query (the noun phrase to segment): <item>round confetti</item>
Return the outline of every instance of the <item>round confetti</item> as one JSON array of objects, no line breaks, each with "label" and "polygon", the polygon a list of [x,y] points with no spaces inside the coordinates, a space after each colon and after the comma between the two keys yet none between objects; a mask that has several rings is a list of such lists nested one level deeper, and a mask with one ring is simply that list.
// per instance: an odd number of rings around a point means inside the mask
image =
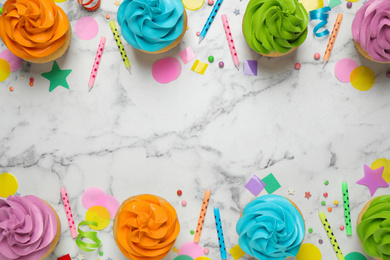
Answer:
[{"label": "round confetti", "polygon": [[322,206],[325,206],[326,204],[325,200],[324,202],[323,200],[321,203]]},{"label": "round confetti", "polygon": [[313,233],[313,229],[311,228],[309,228],[308,231],[309,233]]},{"label": "round confetti", "polygon": [[353,2],[351,3],[355,2],[358,2],[360,0],[346,0],[349,2]]},{"label": "round confetti", "polygon": [[9,87],[9,89],[12,93],[14,91],[14,87],[10,86],[12,87]]},{"label": "round confetti", "polygon": [[352,6],[352,2],[348,2],[346,6],[348,7],[346,8],[351,8]]},{"label": "round confetti", "polygon": [[0,54],[0,59],[2,59],[6,60],[9,64],[11,68],[11,72],[14,72],[18,70],[21,66],[23,61],[22,59],[14,55],[9,49],[4,49]]},{"label": "round confetti", "polygon": [[340,231],[341,229],[343,231],[345,228],[342,224],[340,227]]},{"label": "round confetti", "polygon": [[329,211],[327,212],[332,212],[332,208],[330,207],[329,206],[327,210]]},{"label": "round confetti", "polygon": [[182,70],[181,63],[175,58],[171,57],[167,57],[156,61],[153,65],[152,70],[152,75],[154,79],[158,82],[162,84],[166,84],[176,79],[180,76]]},{"label": "round confetti", "polygon": [[210,258],[203,256],[195,258],[195,260],[212,260]]},{"label": "round confetti", "polygon": [[222,61],[219,62],[219,67],[222,68],[224,67],[224,62]]},{"label": "round confetti", "polygon": [[208,60],[211,64],[214,60],[214,57],[213,56],[209,56],[208,59]]},{"label": "round confetti", "polygon": [[324,183],[324,185],[328,185],[329,183],[329,181],[327,179]]},{"label": "round confetti", "polygon": [[208,255],[209,253],[209,249],[207,248],[206,247],[203,251],[205,255]]},{"label": "round confetti", "polygon": [[182,2],[185,8],[189,10],[194,11],[199,9],[203,6],[204,2],[204,0],[183,0]]},{"label": "round confetti", "polygon": [[67,0],[54,0],[54,2],[58,3],[62,3],[66,1]]},{"label": "round confetti", "polygon": [[194,233],[194,230],[191,230],[190,233],[192,235],[194,235],[195,231]]},{"label": "round confetti", "polygon": [[338,205],[339,204],[338,200],[335,200],[334,203],[336,205]]},{"label": "round confetti", "polygon": [[4,59],[0,59],[0,82],[1,82],[7,79],[9,76],[11,72],[11,68],[9,62]]},{"label": "round confetti", "polygon": [[177,193],[178,196],[181,196],[182,195],[182,191],[180,190],[178,190]]},{"label": "round confetti", "polygon": [[105,208],[101,206],[93,206],[87,211],[85,219],[87,221],[94,221],[98,223],[98,225],[97,226],[89,225],[90,228],[94,230],[101,230],[105,228],[109,225],[110,221],[110,215],[109,211]]},{"label": "round confetti", "polygon": [[196,32],[196,36],[200,36],[200,32]]},{"label": "round confetti", "polygon": [[319,239],[318,243],[321,244],[323,244],[323,240],[321,239]]},{"label": "round confetti", "polygon": [[300,0],[299,2],[304,6],[307,11],[308,12],[309,12],[313,10],[318,9],[323,7],[323,0]]},{"label": "round confetti", "polygon": [[186,206],[187,205],[187,201],[185,200],[184,199],[181,203],[182,206]]},{"label": "round confetti", "polygon": [[76,23],[75,26],[75,32],[78,37],[83,40],[90,40],[94,38],[98,33],[99,29],[99,25],[95,19],[89,16],[88,16],[80,18]]},{"label": "round confetti", "polygon": [[375,82],[375,75],[371,69],[367,67],[363,66],[359,66],[353,70],[350,76],[350,79],[352,86],[358,90],[362,91],[366,91],[370,89],[371,89]]},{"label": "round confetti", "polygon": [[295,63],[294,67],[297,71],[298,70],[301,68],[301,64],[299,63]]},{"label": "round confetti", "polygon": [[174,252],[178,252],[178,249],[175,247],[173,247],[172,250]]},{"label": "round confetti", "polygon": [[373,169],[377,169],[383,166],[384,168],[382,175],[383,179],[387,182],[390,182],[390,160],[388,160],[384,158],[381,158],[376,160],[371,164],[371,168]]},{"label": "round confetti", "polygon": [[306,244],[302,244],[298,253],[296,256],[296,260],[321,260],[321,253],[318,247],[314,245],[309,243],[304,243]]},{"label": "round confetti", "polygon": [[325,198],[328,197],[328,193],[326,192],[324,193],[323,194],[323,195]]},{"label": "round confetti", "polygon": [[340,81],[345,83],[349,83],[350,81],[350,77],[353,70],[358,67],[358,65],[354,60],[349,58],[344,58],[346,59],[342,59],[337,62],[334,68],[334,72],[337,79]]},{"label": "round confetti", "polygon": [[321,56],[319,53],[315,53],[314,55],[314,59],[317,60],[319,60]]},{"label": "round confetti", "polygon": [[195,242],[191,241],[184,243],[179,249],[178,255],[184,255],[192,257],[192,259],[197,259],[195,258],[203,256],[203,250],[202,246]]},{"label": "round confetti", "polygon": [[9,173],[4,173],[0,174],[0,197],[6,198],[11,195],[14,195],[16,192],[18,187],[18,183],[16,177],[13,175]]},{"label": "round confetti", "polygon": [[367,258],[362,254],[358,252],[352,252],[350,253],[345,256],[345,260],[367,260]]},{"label": "round confetti", "polygon": [[187,255],[180,255],[175,258],[173,259],[176,260],[195,260],[193,258]]},{"label": "round confetti", "polygon": [[101,250],[99,253],[100,256],[103,256],[103,252]]}]

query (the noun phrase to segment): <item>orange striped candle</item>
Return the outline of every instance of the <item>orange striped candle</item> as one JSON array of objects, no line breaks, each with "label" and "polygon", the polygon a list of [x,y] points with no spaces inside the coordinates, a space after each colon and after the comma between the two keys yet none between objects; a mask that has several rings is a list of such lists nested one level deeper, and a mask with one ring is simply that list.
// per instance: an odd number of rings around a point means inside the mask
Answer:
[{"label": "orange striped candle", "polygon": [[207,189],[205,193],[203,202],[199,218],[197,226],[196,231],[194,238],[194,242],[197,243],[199,243],[200,237],[204,222],[207,209],[209,203],[209,199],[211,194],[211,190]]},{"label": "orange striped candle", "polygon": [[324,66],[328,62],[336,39],[340,26],[341,22],[343,18],[343,14],[338,14],[336,21],[334,25],[333,30],[329,39],[329,41],[323,58]]}]

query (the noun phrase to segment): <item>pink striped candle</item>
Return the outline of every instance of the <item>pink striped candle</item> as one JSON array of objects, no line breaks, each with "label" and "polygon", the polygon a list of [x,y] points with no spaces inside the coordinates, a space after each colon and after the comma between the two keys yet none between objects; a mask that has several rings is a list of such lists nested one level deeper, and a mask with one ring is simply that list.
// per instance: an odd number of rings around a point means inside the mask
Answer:
[{"label": "pink striped candle", "polygon": [[239,61],[236,50],[233,40],[227,17],[224,13],[223,15],[221,15],[222,20],[225,31],[231,54],[233,59],[234,64],[238,70],[239,68]]},{"label": "pink striped candle", "polygon": [[105,47],[106,37],[102,36],[100,41],[96,56],[92,70],[88,85],[89,89],[89,91],[93,88],[95,80],[97,73],[98,68],[101,61],[101,57],[103,53],[104,45]]},{"label": "pink striped candle", "polygon": [[60,193],[61,191],[61,196],[64,204],[66,215],[67,213],[67,217],[70,229],[72,238],[74,238],[78,236],[73,218],[73,217],[66,190],[64,187],[62,187]]}]

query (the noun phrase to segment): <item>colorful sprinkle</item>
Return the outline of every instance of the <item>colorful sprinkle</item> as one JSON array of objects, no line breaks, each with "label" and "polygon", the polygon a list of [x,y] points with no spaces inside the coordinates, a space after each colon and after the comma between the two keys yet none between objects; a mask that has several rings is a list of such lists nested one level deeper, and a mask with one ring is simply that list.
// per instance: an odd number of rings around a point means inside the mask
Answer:
[{"label": "colorful sprinkle", "polygon": [[10,92],[13,92],[14,91],[14,87],[10,86],[12,87],[9,87]]},{"label": "colorful sprinkle", "polygon": [[328,197],[328,193],[326,192],[322,194],[324,195],[323,196],[326,198]]},{"label": "colorful sprinkle", "polygon": [[106,14],[106,19],[110,19],[110,15],[108,14]]},{"label": "colorful sprinkle", "polygon": [[317,60],[319,60],[321,56],[319,53],[315,53],[314,55],[314,59]]},{"label": "colorful sprinkle", "polygon": [[214,57],[213,56],[209,56],[208,59],[208,60],[211,64],[214,60]]},{"label": "colorful sprinkle", "polygon": [[102,256],[103,256],[103,251],[99,251],[99,255]]},{"label": "colorful sprinkle", "polygon": [[34,78],[32,76],[30,79],[30,82],[34,82]]},{"label": "colorful sprinkle", "polygon": [[310,192],[305,192],[305,198],[309,199],[312,195],[311,194]]},{"label": "colorful sprinkle", "polygon": [[174,252],[178,252],[178,249],[175,247],[173,247],[172,250]]},{"label": "colorful sprinkle", "polygon": [[222,68],[224,67],[224,62],[222,61],[219,62],[219,67]]},{"label": "colorful sprinkle", "polygon": [[294,66],[295,69],[298,70],[301,68],[301,64],[300,63],[296,63]]},{"label": "colorful sprinkle", "polygon": [[187,201],[185,200],[184,200],[181,202],[182,206],[186,206],[187,205]]},{"label": "colorful sprinkle", "polygon": [[200,34],[200,32],[196,32],[196,36],[199,36]]},{"label": "colorful sprinkle", "polygon": [[327,179],[324,183],[324,185],[328,185],[329,183],[329,181]]},{"label": "colorful sprinkle", "polygon": [[341,229],[343,231],[345,228],[342,224],[340,227],[340,231]]},{"label": "colorful sprinkle", "polygon": [[325,206],[326,204],[325,200],[324,202],[323,200],[321,203],[322,206]]},{"label": "colorful sprinkle", "polygon": [[31,87],[35,85],[34,84],[33,82],[29,82],[29,84]]},{"label": "colorful sprinkle", "polygon": [[308,231],[309,233],[313,233],[313,229],[311,228],[309,228]]},{"label": "colorful sprinkle", "polygon": [[180,190],[178,190],[177,193],[178,196],[181,196],[182,195],[182,191]]},{"label": "colorful sprinkle", "polygon": [[208,255],[209,253],[209,249],[207,248],[205,248],[203,252],[204,252],[205,255]]},{"label": "colorful sprinkle", "polygon": [[334,203],[336,205],[338,205],[339,204],[338,200],[335,200]]},{"label": "colorful sprinkle", "polygon": [[24,80],[24,76],[23,75],[19,77],[21,78],[19,79]]},{"label": "colorful sprinkle", "polygon": [[190,233],[192,235],[194,235],[195,231],[194,233],[194,230],[191,230]]},{"label": "colorful sprinkle", "polygon": [[329,211],[327,212],[332,212],[332,208],[330,207],[329,206],[327,210]]},{"label": "colorful sprinkle", "polygon": [[320,238],[318,242],[320,243],[318,244],[323,244],[323,240],[321,239]]},{"label": "colorful sprinkle", "polygon": [[352,6],[352,2],[348,2],[346,6],[348,7],[346,8],[351,8]]},{"label": "colorful sprinkle", "polygon": [[208,0],[208,5],[212,6],[214,4],[214,0]]}]

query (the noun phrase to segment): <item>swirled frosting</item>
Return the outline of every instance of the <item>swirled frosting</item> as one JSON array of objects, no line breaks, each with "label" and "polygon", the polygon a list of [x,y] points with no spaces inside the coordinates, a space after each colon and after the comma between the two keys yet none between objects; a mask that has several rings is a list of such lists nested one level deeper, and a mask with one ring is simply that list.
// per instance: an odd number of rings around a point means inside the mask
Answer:
[{"label": "swirled frosting", "polygon": [[303,239],[305,230],[303,218],[298,210],[284,197],[277,195],[265,195],[255,199],[244,208],[242,216],[237,223],[236,230],[239,236],[239,245],[244,252],[258,259],[265,260],[285,260],[288,256],[293,257],[297,255]]},{"label": "swirled frosting", "polygon": [[53,0],[7,0],[3,7],[3,13],[0,18],[0,35],[3,41],[12,53],[21,58],[30,60],[45,57],[57,51],[65,42],[69,24],[68,18],[62,9],[55,4]]},{"label": "swirled frosting", "polygon": [[180,0],[124,0],[118,10],[118,22],[121,28],[122,34],[126,41],[135,48],[149,52],[154,52],[162,49],[173,43],[182,33],[184,24],[183,5]]},{"label": "swirled frosting", "polygon": [[297,2],[297,0],[250,0],[247,6],[243,21],[243,30],[244,36],[247,42],[252,49],[259,53],[268,54],[271,52],[286,53],[292,49],[299,46],[303,43],[307,35],[308,15],[302,4]]},{"label": "swirled frosting", "polygon": [[389,260],[390,258],[390,195],[385,195],[376,198],[371,202],[368,208],[362,217],[361,221],[357,227],[357,233],[360,240],[362,244],[364,250],[368,255],[376,258],[380,258],[384,260]]},{"label": "swirled frosting", "polygon": [[357,12],[352,24],[352,31],[353,39],[358,42],[364,51],[367,52],[370,57],[379,62],[390,62],[390,1],[386,0],[370,0],[363,5]]},{"label": "swirled frosting", "polygon": [[37,260],[43,257],[48,251],[53,240],[57,233],[57,220],[53,209],[40,199],[34,196],[17,197],[10,196],[5,200],[0,198],[0,259],[5,260]]},{"label": "swirled frosting", "polygon": [[163,258],[167,255],[174,244],[180,230],[178,218],[175,210],[168,202],[161,198],[153,195],[139,195],[124,202],[117,217],[116,236],[117,243],[120,249],[125,256],[132,260],[159,260]]}]

